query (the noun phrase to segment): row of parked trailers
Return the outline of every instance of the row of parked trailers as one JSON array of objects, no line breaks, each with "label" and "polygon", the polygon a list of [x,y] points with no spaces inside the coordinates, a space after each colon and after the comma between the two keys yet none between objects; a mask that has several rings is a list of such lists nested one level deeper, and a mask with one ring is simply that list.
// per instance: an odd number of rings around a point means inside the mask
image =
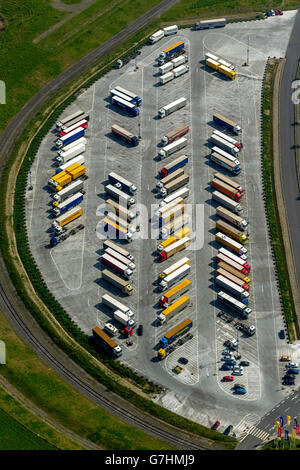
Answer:
[{"label": "row of parked trailers", "polygon": [[[248,223],[241,215],[242,211],[242,207],[240,203],[245,195],[246,191],[236,180],[228,177],[220,172],[216,172],[211,183],[213,189],[212,197],[219,205],[216,210],[217,217],[215,239],[218,245],[221,245],[216,256],[217,266],[215,277],[215,284],[222,289],[217,294],[218,302],[232,311],[244,320],[248,318],[252,311],[249,305],[249,300],[251,280],[249,276],[251,268],[247,260],[247,249],[244,245],[247,243],[249,234]],[[235,134],[239,134],[241,130],[237,124],[225,118],[218,113],[213,116],[213,121]],[[256,332],[254,325],[244,325],[241,323],[242,328],[247,334],[252,335]],[[237,141],[232,137],[228,136],[228,141],[236,147],[239,151],[242,147],[242,143]],[[221,150],[214,147],[212,152],[217,153]],[[217,130],[213,133],[218,137],[221,133]],[[235,172],[219,164],[235,175]],[[215,140],[211,139],[212,143],[216,144]],[[231,151],[231,156],[235,153]]]}]

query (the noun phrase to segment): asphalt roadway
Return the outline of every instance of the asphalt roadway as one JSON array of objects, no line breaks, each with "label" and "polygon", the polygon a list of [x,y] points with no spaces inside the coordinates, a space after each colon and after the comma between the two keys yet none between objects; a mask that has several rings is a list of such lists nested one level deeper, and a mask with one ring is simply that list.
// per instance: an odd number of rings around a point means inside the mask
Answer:
[{"label": "asphalt roadway", "polygon": [[281,175],[283,196],[285,205],[289,229],[291,245],[297,279],[298,290],[300,286],[300,198],[297,180],[297,176],[295,156],[294,113],[294,105],[292,101],[292,84],[295,79],[300,56],[300,9],[298,11],[286,53],[286,62],[280,86],[280,104],[279,133],[280,141]]},{"label": "asphalt roadway", "polygon": [[[129,424],[134,426],[156,437],[166,441],[181,449],[205,449],[198,440],[196,436],[186,433],[176,428],[173,428],[157,419],[147,415],[91,378],[88,374],[68,358],[45,334],[32,317],[18,297],[5,267],[2,256],[0,256],[0,302],[1,310],[22,340],[27,344],[65,380],[79,391],[105,409]],[[86,56],[66,70],[43,88],[32,98],[28,102],[10,122],[0,137],[0,177],[17,140],[31,117],[39,111],[48,100],[62,89],[68,83],[79,76],[116,47],[143,28],[149,21],[177,2],[177,0],[164,0]]]}]

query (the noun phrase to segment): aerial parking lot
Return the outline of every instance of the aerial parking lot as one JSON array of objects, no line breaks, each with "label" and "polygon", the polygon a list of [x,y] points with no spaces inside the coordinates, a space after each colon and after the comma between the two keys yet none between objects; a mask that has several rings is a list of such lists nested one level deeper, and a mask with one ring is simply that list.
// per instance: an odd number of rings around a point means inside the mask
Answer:
[{"label": "aerial parking lot", "polygon": [[[278,336],[284,326],[268,235],[262,185],[260,141],[260,110],[262,79],[268,57],[284,57],[295,14],[287,11],[283,15],[265,20],[229,24],[224,28],[200,31],[182,30],[142,49],[136,60],[110,72],[77,98],[64,113],[62,118],[81,109],[89,115],[84,162],[87,177],[84,181],[84,197],[80,204],[82,215],[68,225],[68,232],[80,224],[85,227],[53,248],[49,246],[53,221],[51,192],[47,181],[55,174],[57,167],[55,163],[57,131],[53,128],[43,141],[31,169],[30,180],[34,189],[26,193],[27,223],[31,249],[49,288],[79,327],[90,337],[95,326],[103,328],[107,322],[119,327],[112,310],[102,300],[103,294],[109,294],[133,311],[136,325],[143,325],[143,335],[134,334],[128,337],[118,332],[114,339],[124,350],[119,360],[165,388],[165,392],[156,398],[159,404],[210,427],[218,418],[221,422],[221,430],[229,425],[237,426],[247,416],[260,416],[271,406],[280,401],[289,388],[281,385],[283,366],[279,359],[284,354],[291,355],[291,362],[299,363],[298,351]],[[231,322],[218,313],[224,309],[217,301],[217,292],[223,290],[215,283],[216,255],[221,246],[215,239],[218,203],[212,199],[212,181],[217,171],[238,182],[246,192],[240,203],[242,209],[241,217],[249,222],[249,240],[246,245],[251,281],[249,303],[252,312],[248,319],[257,331],[252,337],[236,328],[237,316]],[[130,280],[133,288],[133,295],[123,294],[102,278],[102,271],[107,268],[101,260],[103,253],[103,241],[107,236],[103,230],[107,195],[104,189],[111,171],[120,175],[138,187],[134,197],[137,203],[128,209],[141,214],[131,221],[133,237],[131,244],[123,241],[119,244],[134,257],[135,268]],[[189,215],[187,225],[191,230],[191,244],[164,262],[158,261],[157,246],[163,241],[157,239],[158,225],[153,214],[162,200],[156,187],[160,170],[182,154],[189,158],[183,169],[188,178],[189,195],[184,199]],[[186,294],[189,299],[184,310],[161,325],[157,318],[162,310],[158,300],[163,294],[158,285],[159,274],[186,256],[189,267],[186,278],[192,282]],[[243,148],[237,155],[241,170],[236,177],[210,160],[211,144],[209,140],[215,129],[224,132],[242,142]],[[182,40],[189,70],[161,86],[157,59],[161,51]],[[132,116],[112,105],[109,92],[117,86],[133,91],[142,100],[138,116]],[[161,161],[158,156],[161,138],[180,126],[190,126],[185,136],[188,145]],[[176,341],[177,347],[163,360],[158,359],[159,342],[166,333],[188,318],[187,335]],[[232,80],[205,65],[205,56],[208,52],[235,65],[236,79]],[[232,360],[238,365],[242,361],[249,362],[238,376],[233,369],[223,369],[223,354],[227,340],[237,340],[237,346],[232,352]],[[213,113],[220,113],[239,124],[242,130],[237,138],[213,121]],[[112,125],[120,126],[141,139],[135,147],[111,134]],[[182,97],[186,99],[186,105],[161,120],[157,111]],[[234,388],[235,383],[242,383],[248,392],[239,394]],[[233,375],[232,382],[222,379]]]}]

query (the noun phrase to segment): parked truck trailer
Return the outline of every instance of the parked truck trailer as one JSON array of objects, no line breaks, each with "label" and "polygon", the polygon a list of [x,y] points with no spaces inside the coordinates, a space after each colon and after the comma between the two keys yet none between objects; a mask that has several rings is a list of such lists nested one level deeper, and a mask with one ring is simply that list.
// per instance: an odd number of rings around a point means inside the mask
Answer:
[{"label": "parked truck trailer", "polygon": [[220,291],[217,295],[217,299],[221,304],[225,305],[230,308],[231,308],[241,315],[241,317],[247,319],[251,313],[252,309],[240,301],[222,291]]},{"label": "parked truck trailer", "polygon": [[166,134],[161,140],[161,145],[166,145],[170,144],[177,139],[178,139],[181,137],[182,137],[189,132],[189,126],[187,125],[183,125]]},{"label": "parked truck trailer", "polygon": [[224,133],[220,131],[214,129],[213,134],[216,135],[225,140],[236,147],[240,150],[243,148],[243,144],[232,137],[231,137]]},{"label": "parked truck trailer", "polygon": [[202,20],[200,21],[195,23],[194,28],[195,30],[199,30],[215,28],[224,27],[226,26],[226,20],[225,18],[222,18],[218,19]]},{"label": "parked truck trailer", "polygon": [[103,244],[103,248],[105,249],[107,248],[111,248],[127,258],[131,261],[134,262],[134,256],[120,245],[111,241],[112,240],[106,239],[108,240],[104,240]]},{"label": "parked truck trailer", "polygon": [[[236,262],[232,259],[225,255],[221,253],[217,253],[216,258],[217,263],[223,262],[241,273],[245,276],[248,276],[249,272],[249,270],[239,263]],[[226,266],[225,269],[227,269]]]},{"label": "parked truck trailer", "polygon": [[57,205],[62,202],[73,194],[78,192],[82,190],[83,188],[83,181],[81,180],[77,180],[73,182],[68,186],[56,193],[52,195],[53,200],[55,201],[51,204],[54,206],[58,206]]},{"label": "parked truck trailer", "polygon": [[109,184],[104,186],[104,191],[115,199],[118,200],[119,204],[127,205],[127,207],[135,205],[136,201],[136,200],[124,192],[117,188],[111,184]]},{"label": "parked truck trailer", "polygon": [[177,151],[182,149],[183,148],[187,145],[187,139],[184,137],[182,137],[177,140],[171,143],[159,150],[159,153],[158,153],[161,160],[168,157]]},{"label": "parked truck trailer", "polygon": [[58,134],[62,137],[63,136],[64,136],[77,129],[80,127],[87,129],[88,127],[88,121],[85,119],[83,119],[67,127]]},{"label": "parked truck trailer", "polygon": [[109,238],[125,240],[130,243],[131,241],[132,243],[133,232],[119,225],[108,217],[105,217],[102,222],[103,222],[104,229],[107,234],[108,234]]},{"label": "parked truck trailer", "polygon": [[216,209],[216,214],[220,217],[231,223],[231,224],[240,229],[247,232],[248,228],[248,222],[244,219],[238,215],[227,209],[219,205]]},{"label": "parked truck trailer", "polygon": [[131,318],[125,313],[121,311],[117,310],[116,309],[113,313],[113,318],[120,323],[125,327],[124,333],[128,335],[128,336],[131,334],[129,334],[136,324],[135,320]]},{"label": "parked truck trailer", "polygon": [[133,270],[129,269],[127,265],[120,262],[114,258],[109,255],[105,253],[106,254],[102,255],[101,260],[103,263],[114,271],[120,274],[127,279],[131,279],[133,274]]},{"label": "parked truck trailer", "polygon": [[108,352],[117,357],[120,357],[122,354],[122,348],[111,338],[102,330],[98,327],[96,327],[92,330],[93,332],[93,338],[97,345],[98,345],[104,349]]},{"label": "parked truck trailer", "polygon": [[118,276],[110,271],[106,269],[104,269],[101,274],[103,279],[117,288],[123,293],[128,295],[132,295],[134,292],[134,290],[131,284],[127,281]]},{"label": "parked truck trailer", "polygon": [[77,144],[65,151],[59,151],[57,156],[56,156],[55,160],[58,165],[61,165],[66,163],[79,155],[82,155],[85,151],[86,149],[84,141],[87,139],[83,138],[84,140],[79,143],[80,138]]},{"label": "parked truck trailer", "polygon": [[182,215],[177,217],[166,224],[161,228],[161,235],[163,239],[167,238],[168,237],[178,230],[182,229],[186,227],[190,221],[190,215],[186,213]]},{"label": "parked truck trailer", "polygon": [[242,257],[238,256],[227,249],[222,247],[218,250],[218,254],[222,254],[227,257],[231,259],[242,266],[250,272],[251,268],[250,266]]},{"label": "parked truck trailer", "polygon": [[112,101],[112,105],[117,107],[122,110],[135,117],[139,115],[139,111],[135,104],[134,104],[123,99],[117,96],[113,96],[111,100]]},{"label": "parked truck trailer", "polygon": [[[119,204],[115,201],[111,199],[106,199],[105,203],[108,209],[109,210],[116,214],[121,218],[125,219],[129,222],[131,221],[139,215],[139,211],[131,211]],[[106,215],[108,211],[105,211]]]},{"label": "parked truck trailer", "polygon": [[79,204],[83,201],[83,195],[81,192],[77,192],[79,193],[76,193],[72,196],[56,206],[53,207],[53,212],[56,217],[61,215]]},{"label": "parked truck trailer", "polygon": [[241,300],[246,299],[248,299],[249,295],[249,292],[227,278],[219,274],[219,275],[216,276],[216,284],[218,284],[221,288],[226,290],[236,297]]},{"label": "parked truck trailer", "polygon": [[238,214],[242,212],[242,208],[240,204],[237,202],[226,196],[218,191],[214,191],[213,190],[212,195],[213,200],[221,204],[235,213]]},{"label": "parked truck trailer", "polygon": [[216,222],[216,228],[220,231],[236,240],[237,241],[243,244],[247,243],[248,237],[243,231],[242,231],[232,226],[223,220],[219,219]]},{"label": "parked truck trailer", "polygon": [[224,182],[223,182],[218,179],[213,179],[211,183],[211,186],[215,189],[219,191],[232,199],[238,202],[240,202],[243,196],[243,195],[240,191],[236,190],[229,185]]},{"label": "parked truck trailer", "polygon": [[121,176],[114,172],[110,172],[108,175],[109,182],[114,185],[120,190],[124,190],[133,195],[137,192],[137,187],[132,183]]},{"label": "parked truck trailer", "polygon": [[179,296],[183,296],[189,290],[191,286],[191,281],[188,279],[184,279],[186,280],[182,281],[176,285],[160,297],[159,301],[159,305],[162,307],[166,308],[174,302]]},{"label": "parked truck trailer", "polygon": [[162,207],[172,202],[176,199],[179,198],[184,199],[188,197],[189,195],[189,188],[185,187],[166,197],[160,202],[159,206]]},{"label": "parked truck trailer", "polygon": [[163,261],[167,259],[186,248],[191,243],[191,239],[189,237],[185,237],[185,238],[179,240],[163,250],[159,253],[159,257],[160,261]]},{"label": "parked truck trailer", "polygon": [[87,113],[83,113],[83,114],[73,119],[66,124],[61,126],[61,129],[59,130],[64,131],[66,129],[83,120],[88,121],[89,121],[89,115]]},{"label": "parked truck trailer", "polygon": [[176,340],[176,339],[185,334],[192,328],[193,324],[192,320],[188,318],[173,328],[162,337],[159,343],[160,348],[158,351],[158,357],[162,360],[165,356],[164,351],[161,350],[163,350],[169,345]]},{"label": "parked truck trailer", "polygon": [[214,113],[216,114],[213,114],[213,121],[222,126],[224,126],[228,129],[233,133],[238,135],[239,134],[241,133],[241,127],[231,120],[218,113]]},{"label": "parked truck trailer", "polygon": [[111,256],[122,263],[128,266],[128,268],[132,270],[134,272],[136,269],[136,265],[130,260],[129,259],[113,249],[109,247],[105,249],[105,253]]},{"label": "parked truck trailer", "polygon": [[238,165],[235,161],[231,161],[226,158],[219,153],[217,152],[212,152],[210,155],[210,160],[223,168],[224,168],[235,175],[239,174],[241,170],[239,162]]},{"label": "parked truck trailer", "polygon": [[162,179],[156,185],[156,187],[158,190],[165,186],[167,184],[176,179],[180,176],[184,174],[184,169],[182,168],[180,168],[178,169]]},{"label": "parked truck trailer", "polygon": [[214,175],[214,179],[218,180],[224,183],[225,183],[231,187],[236,191],[240,192],[244,196],[246,192],[244,188],[236,181],[231,178],[228,177],[222,173],[218,172],[217,171]]},{"label": "parked truck trailer", "polygon": [[141,106],[142,102],[142,100],[137,94],[119,86],[116,86],[115,89],[120,92],[126,95],[131,98],[136,102],[137,106]]},{"label": "parked truck trailer", "polygon": [[186,98],[182,97],[177,100],[161,108],[158,112],[158,114],[159,118],[163,118],[180,109],[186,105],[188,103],[187,102]]},{"label": "parked truck trailer", "polygon": [[158,316],[158,320],[160,324],[163,324],[172,318],[177,314],[186,308],[190,303],[190,298],[187,296],[182,296],[171,305],[164,309]]},{"label": "parked truck trailer", "polygon": [[216,276],[218,276],[220,275],[226,278],[240,287],[246,291],[250,290],[249,289],[249,285],[242,279],[241,278],[234,275],[225,269],[218,267],[217,271],[216,272]]},{"label": "parked truck trailer", "polygon": [[56,124],[56,128],[57,130],[61,130],[62,126],[66,125],[76,118],[81,117],[84,113],[84,111],[80,110],[76,111],[78,112],[73,113],[65,118],[60,119]]},{"label": "parked truck trailer", "polygon": [[128,315],[129,318],[133,318],[134,314],[132,310],[127,306],[120,302],[112,296],[108,294],[104,294],[102,297],[102,303],[114,311],[118,310]]},{"label": "parked truck trailer", "polygon": [[80,207],[76,207],[67,212],[67,213],[60,216],[52,223],[52,227],[57,234],[59,234],[63,232],[63,227],[69,223],[76,219],[82,215],[82,208]]},{"label": "parked truck trailer", "polygon": [[189,264],[186,263],[179,268],[177,269],[169,275],[162,279],[159,283],[159,289],[162,291],[166,291],[166,290],[171,288],[171,287],[189,274],[191,268]]},{"label": "parked truck trailer", "polygon": [[173,208],[177,207],[179,205],[184,205],[184,199],[180,197],[173,199],[172,201],[165,205],[160,207],[156,210],[155,211],[154,215],[159,218],[162,217],[163,214],[167,212]]},{"label": "parked truck trailer", "polygon": [[188,162],[188,156],[184,155],[183,155],[179,157],[178,157],[170,163],[166,165],[159,171],[159,175],[161,178],[165,177],[181,168],[187,164]]},{"label": "parked truck trailer", "polygon": [[170,237],[162,241],[161,242],[158,246],[157,248],[158,254],[168,246],[180,239],[190,235],[191,233],[191,229],[188,227],[184,227],[184,228],[175,233]]},{"label": "parked truck trailer", "polygon": [[133,146],[137,146],[139,144],[139,140],[137,136],[134,135],[130,132],[126,130],[120,126],[113,124],[111,128],[112,133],[123,140],[133,145]]},{"label": "parked truck trailer", "polygon": [[149,37],[149,40],[150,44],[153,44],[157,42],[164,37],[164,30],[161,29],[154,33]]},{"label": "parked truck trailer", "polygon": [[57,149],[61,149],[62,148],[70,143],[71,143],[82,137],[84,137],[85,133],[85,129],[83,127],[79,127],[68,134],[64,136],[59,137],[55,142],[56,147]]},{"label": "parked truck trailer", "polygon": [[57,174],[68,169],[74,165],[76,164],[83,165],[85,162],[85,158],[84,156],[80,154],[57,168],[56,173]]},{"label": "parked truck trailer", "polygon": [[182,41],[178,41],[178,42],[166,48],[159,54],[158,61],[159,65],[162,65],[166,59],[173,57],[176,53],[181,52],[181,53],[184,52],[184,42]]},{"label": "parked truck trailer", "polygon": [[189,175],[188,175],[184,173],[184,174],[167,184],[162,188],[159,191],[160,196],[164,198],[172,193],[178,189],[179,189],[184,186],[189,182]]},{"label": "parked truck trailer", "polygon": [[190,266],[191,262],[190,259],[188,257],[184,257],[179,260],[163,270],[159,275],[159,279],[163,279],[171,274],[181,267],[186,264],[189,264]]},{"label": "parked truck trailer", "polygon": [[[250,286],[251,284],[251,280],[248,276],[241,272],[240,266],[236,268],[232,266],[234,265],[230,265],[223,261],[219,261],[221,262],[218,262],[218,269],[222,269],[228,271],[228,272],[236,277],[240,278],[242,281],[246,283]],[[225,258],[224,256],[223,260]]]},{"label": "parked truck trailer", "polygon": [[226,235],[220,232],[218,232],[215,236],[216,241],[221,244],[225,246],[235,253],[239,255],[239,256],[243,255],[247,257],[247,249],[240,243]]},{"label": "parked truck trailer", "polygon": [[235,156],[239,153],[239,149],[233,144],[229,142],[215,133],[213,133],[210,138],[210,140],[214,145]]},{"label": "parked truck trailer", "polygon": [[163,85],[171,81],[175,78],[174,74],[171,70],[170,72],[164,74],[159,77],[159,81],[160,85]]}]

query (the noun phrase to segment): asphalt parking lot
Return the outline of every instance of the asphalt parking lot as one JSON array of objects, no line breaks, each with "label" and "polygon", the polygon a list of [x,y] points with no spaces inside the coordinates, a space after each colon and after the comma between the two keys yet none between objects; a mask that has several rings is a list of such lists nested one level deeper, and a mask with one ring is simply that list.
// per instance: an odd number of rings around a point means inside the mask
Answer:
[{"label": "asphalt parking lot", "polygon": [[[206,425],[219,418],[225,424],[238,424],[245,415],[260,415],[272,404],[277,403],[286,392],[280,386],[281,369],[278,360],[282,351],[290,351],[292,347],[278,337],[278,331],[283,328],[282,315],[267,230],[263,201],[260,162],[260,96],[263,73],[267,57],[284,57],[295,13],[286,11],[282,17],[274,17],[267,20],[232,24],[221,30],[199,31],[181,30],[176,37],[165,38],[153,46],[145,46],[136,61],[132,61],[121,69],[111,71],[83,94],[65,111],[65,116],[81,108],[91,116],[87,136],[86,166],[88,177],[84,185],[83,216],[70,227],[83,223],[86,228],[52,249],[45,248],[49,241],[49,228],[53,220],[50,215],[50,195],[46,185],[48,180],[55,172],[53,143],[56,135],[51,131],[42,143],[30,175],[33,190],[26,194],[27,220],[31,248],[49,288],[83,331],[89,335],[95,326],[103,327],[111,318],[111,312],[102,305],[101,298],[104,293],[111,293],[133,310],[137,323],[145,325],[143,337],[133,336],[133,344],[129,346],[121,334],[118,340],[123,348],[122,361],[166,388],[166,392],[156,399],[160,404]],[[247,245],[252,282],[250,298],[251,320],[258,330],[252,339],[239,334],[241,359],[249,361],[251,366],[244,368],[244,375],[234,380],[247,385],[247,395],[233,396],[231,383],[222,383],[222,377],[229,374],[220,371],[220,357],[224,341],[237,335],[236,329],[217,317],[216,290],[214,280],[216,245],[214,239],[215,203],[211,201],[210,181],[218,168],[209,162],[207,140],[212,132],[212,114],[218,111],[238,122],[243,129],[242,138],[244,148],[239,155],[242,171],[236,178],[247,191],[242,203],[244,216],[250,223],[250,239]],[[192,226],[195,244],[162,263],[158,263],[155,254],[158,241],[150,236],[155,224],[150,222],[151,206],[159,202],[155,188],[158,170],[175,156],[161,162],[156,159],[162,135],[182,124],[189,124],[188,146],[174,155],[189,155],[189,162],[185,169],[189,176],[190,195],[186,201],[193,209]],[[110,171],[115,171],[137,185],[137,208],[146,208],[140,219],[142,229],[138,238],[125,247],[134,255],[137,269],[133,277],[134,295],[126,297],[101,280],[102,240],[98,237],[104,202],[104,184]],[[159,293],[155,282],[161,270],[184,256],[190,257],[192,287],[188,293],[192,304],[165,325],[158,326],[157,319]],[[158,85],[158,68],[155,60],[162,48],[183,39],[191,71],[162,86]],[[156,361],[157,344],[164,333],[180,321],[189,317],[193,322],[193,339],[178,348],[164,361]],[[140,117],[130,117],[110,105],[109,90],[116,85],[135,91],[143,100]],[[210,52],[235,64],[237,72],[236,81],[226,80],[203,66],[205,52]],[[118,124],[142,137],[140,144],[133,148],[112,137],[110,130],[112,124]],[[187,99],[187,106],[163,119],[157,119],[158,109],[182,96]],[[190,360],[179,375],[173,372],[181,356]],[[244,66],[249,45],[249,67]]]}]

